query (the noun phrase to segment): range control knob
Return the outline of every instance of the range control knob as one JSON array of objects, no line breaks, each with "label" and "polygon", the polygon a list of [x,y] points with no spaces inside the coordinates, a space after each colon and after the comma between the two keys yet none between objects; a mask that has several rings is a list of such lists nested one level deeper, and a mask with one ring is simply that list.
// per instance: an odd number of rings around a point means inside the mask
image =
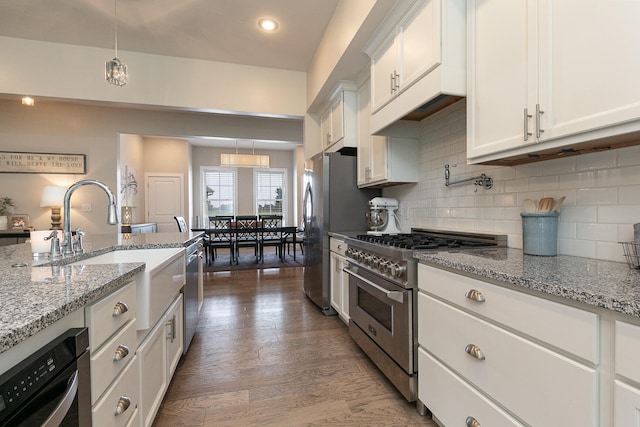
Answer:
[{"label": "range control knob", "polygon": [[406,266],[402,265],[398,263],[394,263],[390,268],[390,274],[395,277],[400,277],[404,274],[406,270]]}]

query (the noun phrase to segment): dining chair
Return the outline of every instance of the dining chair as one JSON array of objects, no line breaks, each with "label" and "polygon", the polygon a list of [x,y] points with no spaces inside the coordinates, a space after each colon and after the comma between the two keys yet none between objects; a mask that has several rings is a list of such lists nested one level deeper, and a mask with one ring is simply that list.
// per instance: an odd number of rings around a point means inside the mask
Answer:
[{"label": "dining chair", "polygon": [[[304,232],[304,222],[302,222],[300,227],[296,231],[295,236],[295,244],[299,245],[302,255],[304,255],[304,245],[305,241]],[[291,245],[294,243],[294,234],[289,234],[285,237],[285,241],[287,250],[287,254],[290,254]],[[296,255],[296,248],[294,244],[293,249],[294,253],[293,256],[295,261]]]},{"label": "dining chair", "polygon": [[217,254],[217,249],[229,248],[229,262],[230,266],[234,260],[234,239],[232,227],[233,216],[209,216],[209,229],[217,231],[209,233],[209,238],[207,243],[208,247],[208,262],[210,266],[212,261],[215,261]]},{"label": "dining chair", "polygon": [[261,230],[259,234],[259,257],[262,263],[264,263],[264,248],[270,246],[276,248],[276,253],[283,262],[284,256],[283,248],[285,243],[283,239],[282,228],[282,215],[259,215],[259,221],[261,225]]},{"label": "dining chair", "polygon": [[174,216],[174,218],[176,221],[180,232],[189,232],[188,227],[184,218],[185,217],[179,216]]},{"label": "dining chair", "polygon": [[258,219],[256,215],[241,215],[235,217],[235,238],[234,242],[236,258],[234,259],[237,265],[239,261],[239,249],[246,247],[253,247],[256,260],[258,263],[259,248],[257,227]]}]

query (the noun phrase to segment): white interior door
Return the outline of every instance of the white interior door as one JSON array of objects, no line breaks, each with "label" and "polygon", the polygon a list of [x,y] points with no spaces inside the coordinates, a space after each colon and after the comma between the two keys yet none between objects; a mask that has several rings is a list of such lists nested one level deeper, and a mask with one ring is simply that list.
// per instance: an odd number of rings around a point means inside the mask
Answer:
[{"label": "white interior door", "polygon": [[174,216],[184,216],[184,197],[183,174],[172,174],[164,173],[160,174],[146,173],[145,178],[147,191],[145,199],[146,209],[146,222],[157,222],[157,232],[177,232],[178,230]]}]

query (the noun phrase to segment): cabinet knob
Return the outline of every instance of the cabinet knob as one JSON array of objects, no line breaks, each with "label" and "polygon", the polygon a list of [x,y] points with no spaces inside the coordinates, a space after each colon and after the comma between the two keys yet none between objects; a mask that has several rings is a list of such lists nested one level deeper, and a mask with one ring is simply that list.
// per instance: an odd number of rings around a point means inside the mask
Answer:
[{"label": "cabinet knob", "polygon": [[481,425],[474,417],[470,416],[468,416],[465,421],[467,427],[481,427]]},{"label": "cabinet knob", "polygon": [[477,346],[473,344],[468,344],[465,348],[465,352],[471,356],[478,360],[485,360],[485,356],[478,346]]},{"label": "cabinet knob", "polygon": [[465,297],[471,300],[478,302],[485,302],[486,300],[484,296],[479,290],[474,289],[470,289],[465,293]]},{"label": "cabinet knob", "polygon": [[121,301],[118,301],[115,305],[113,311],[113,316],[118,316],[123,314],[127,312],[128,310],[128,306],[125,302]]},{"label": "cabinet knob", "polygon": [[131,404],[131,400],[129,397],[125,396],[121,396],[118,401],[115,411],[115,416],[119,415],[123,413],[129,408]]},{"label": "cabinet knob", "polygon": [[128,347],[124,344],[120,344],[115,351],[113,359],[113,361],[118,361],[124,358],[128,355],[130,351]]}]

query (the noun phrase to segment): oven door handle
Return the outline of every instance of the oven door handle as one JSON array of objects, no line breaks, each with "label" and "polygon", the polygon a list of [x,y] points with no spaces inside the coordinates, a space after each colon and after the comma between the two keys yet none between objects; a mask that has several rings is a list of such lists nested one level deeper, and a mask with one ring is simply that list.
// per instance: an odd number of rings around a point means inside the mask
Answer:
[{"label": "oven door handle", "polygon": [[44,427],[50,427],[59,426],[62,422],[70,409],[77,394],[78,388],[78,372],[77,370],[69,377],[67,389],[64,396],[57,406],[48,418],[42,425]]},{"label": "oven door handle", "polygon": [[379,291],[385,294],[387,298],[396,301],[400,303],[404,303],[404,293],[400,291],[390,291],[374,283],[360,275],[356,273],[345,267],[343,271],[348,274],[355,277],[360,280]]}]

